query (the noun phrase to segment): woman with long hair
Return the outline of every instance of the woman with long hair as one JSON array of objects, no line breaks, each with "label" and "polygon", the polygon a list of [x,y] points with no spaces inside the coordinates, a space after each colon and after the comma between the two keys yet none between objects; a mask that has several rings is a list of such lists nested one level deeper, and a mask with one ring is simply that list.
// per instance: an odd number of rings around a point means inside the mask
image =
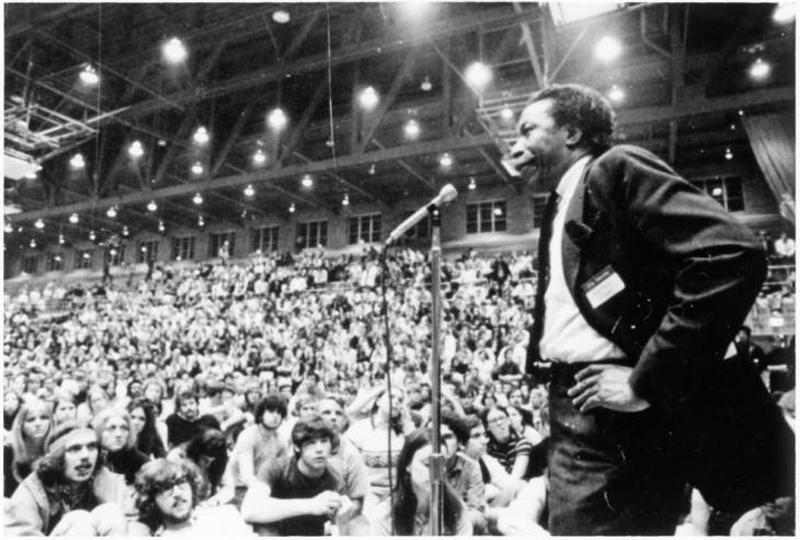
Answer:
[{"label": "woman with long hair", "polygon": [[[396,474],[396,485],[392,499],[388,499],[379,504],[376,513],[377,518],[372,524],[372,534],[385,536],[420,536],[433,534],[430,527],[430,498],[431,488],[429,464],[432,448],[432,432],[426,428],[419,428],[407,436],[398,458]],[[471,536],[473,531],[465,505],[458,497],[447,482],[442,482],[442,534],[453,536]]]},{"label": "woman with long hair", "polygon": [[10,497],[18,485],[31,473],[34,461],[44,455],[45,451],[46,440],[52,429],[52,410],[50,405],[40,400],[33,400],[21,406],[12,426],[11,433],[11,440],[4,447],[4,497]]},{"label": "woman with long hair", "polygon": [[513,478],[523,479],[527,473],[532,447],[531,443],[512,428],[508,410],[502,406],[496,405],[483,410],[480,416],[486,430],[489,440],[486,453],[499,461],[500,463]]},{"label": "woman with long hair", "polygon": [[80,424],[87,425],[91,425],[96,415],[112,406],[113,402],[108,392],[103,387],[98,384],[93,384],[88,389],[86,395],[86,401],[78,406],[77,417]]},{"label": "woman with long hair", "polygon": [[126,485],[133,485],[136,474],[144,463],[149,462],[149,457],[135,448],[135,439],[131,425],[131,418],[127,412],[112,408],[101,412],[93,419],[92,426],[95,430],[106,465],[109,470],[124,476]]},{"label": "woman with long hair", "polygon": [[155,412],[155,407],[149,399],[142,397],[132,399],[127,407],[128,412],[131,420],[131,428],[135,442],[135,446],[137,450],[151,458],[160,458],[166,456],[166,449],[163,441],[157,430]]}]

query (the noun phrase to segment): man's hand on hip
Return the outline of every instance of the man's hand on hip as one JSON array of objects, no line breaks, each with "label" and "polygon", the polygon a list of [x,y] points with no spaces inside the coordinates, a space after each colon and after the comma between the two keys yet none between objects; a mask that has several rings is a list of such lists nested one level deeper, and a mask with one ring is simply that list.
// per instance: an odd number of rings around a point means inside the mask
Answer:
[{"label": "man's hand on hip", "polygon": [[646,409],[650,406],[647,401],[636,396],[628,382],[633,368],[611,364],[598,364],[589,366],[576,373],[575,378],[577,383],[568,390],[568,395],[573,398],[573,404],[582,412],[586,412],[595,408],[601,407],[620,412],[638,412]]}]

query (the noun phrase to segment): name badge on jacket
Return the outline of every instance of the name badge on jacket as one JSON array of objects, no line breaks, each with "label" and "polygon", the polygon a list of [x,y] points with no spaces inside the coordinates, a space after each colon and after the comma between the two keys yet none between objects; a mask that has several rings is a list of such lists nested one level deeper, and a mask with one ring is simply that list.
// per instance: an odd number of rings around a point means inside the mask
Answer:
[{"label": "name badge on jacket", "polygon": [[596,308],[604,303],[617,294],[625,289],[625,285],[620,276],[615,272],[611,266],[607,266],[590,278],[582,287],[584,294],[592,308]]}]

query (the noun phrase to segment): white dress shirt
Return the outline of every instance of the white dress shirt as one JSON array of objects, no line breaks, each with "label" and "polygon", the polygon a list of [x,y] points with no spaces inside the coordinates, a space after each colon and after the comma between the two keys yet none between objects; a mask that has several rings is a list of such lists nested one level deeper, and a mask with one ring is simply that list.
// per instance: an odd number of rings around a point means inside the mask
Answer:
[{"label": "white dress shirt", "polygon": [[562,246],[565,216],[571,200],[579,183],[590,156],[584,156],[572,165],[561,179],[556,190],[559,196],[558,206],[553,223],[553,231],[549,246],[550,268],[550,280],[544,297],[545,307],[545,315],[543,333],[540,342],[540,354],[543,359],[569,363],[578,362],[588,362],[614,358],[624,358],[626,354],[613,343],[601,335],[590,326],[580,312],[567,286],[564,272],[562,256]]}]

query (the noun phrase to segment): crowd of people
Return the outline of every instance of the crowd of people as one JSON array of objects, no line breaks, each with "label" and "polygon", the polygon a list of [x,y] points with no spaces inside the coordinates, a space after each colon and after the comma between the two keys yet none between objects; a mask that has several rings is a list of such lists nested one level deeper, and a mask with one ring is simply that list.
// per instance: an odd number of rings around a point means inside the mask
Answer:
[{"label": "crowd of people", "polygon": [[[414,535],[430,533],[431,386],[430,381],[431,305],[427,256],[404,248],[388,253],[386,275],[373,249],[359,256],[328,257],[314,249],[294,256],[258,256],[240,265],[224,260],[181,270],[159,266],[142,282],[108,284],[78,291],[54,285],[4,298],[4,509],[6,534],[153,535],[192,533],[236,535]],[[537,279],[528,253],[480,257],[470,252],[443,265],[442,438],[445,461],[443,529],[446,534],[547,534],[547,457],[549,441],[546,379],[524,373]],[[703,503],[686,491],[686,523],[675,523],[698,534],[709,530],[696,508]],[[49,314],[45,309],[51,299],[59,299],[64,311]],[[384,304],[388,312],[389,345],[385,343]],[[380,295],[384,278],[387,298]]]}]

